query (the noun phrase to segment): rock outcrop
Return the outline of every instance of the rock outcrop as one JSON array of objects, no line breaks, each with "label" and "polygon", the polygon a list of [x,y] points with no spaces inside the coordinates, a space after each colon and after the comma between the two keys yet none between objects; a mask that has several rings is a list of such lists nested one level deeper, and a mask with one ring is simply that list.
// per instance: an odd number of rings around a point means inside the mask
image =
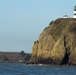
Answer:
[{"label": "rock outcrop", "polygon": [[40,35],[38,40],[34,42],[34,44],[32,50],[33,54],[32,52],[32,56],[29,62],[32,63],[40,63],[45,64],[60,65],[67,65],[65,64],[72,65],[76,65],[76,19],[70,18],[62,19],[64,18],[60,18],[50,23],[49,26],[44,29]]}]

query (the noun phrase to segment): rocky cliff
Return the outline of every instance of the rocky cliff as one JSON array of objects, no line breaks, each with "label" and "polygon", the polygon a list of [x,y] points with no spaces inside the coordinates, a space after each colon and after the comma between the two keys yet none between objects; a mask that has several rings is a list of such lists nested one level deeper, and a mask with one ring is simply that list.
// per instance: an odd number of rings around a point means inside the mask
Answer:
[{"label": "rocky cliff", "polygon": [[32,56],[29,62],[32,63],[39,63],[46,64],[61,65],[65,65],[67,64],[72,65],[76,65],[76,19],[70,18],[62,19],[64,18],[60,18],[54,21],[50,22],[49,26],[44,29],[40,35],[38,40],[34,42],[34,44],[32,50],[33,54],[32,52]]}]

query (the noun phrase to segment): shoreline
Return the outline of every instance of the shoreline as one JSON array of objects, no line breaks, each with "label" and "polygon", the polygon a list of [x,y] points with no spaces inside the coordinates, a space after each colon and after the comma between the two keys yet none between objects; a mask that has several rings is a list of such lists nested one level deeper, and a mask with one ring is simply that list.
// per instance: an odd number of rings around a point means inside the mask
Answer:
[{"label": "shoreline", "polygon": [[42,63],[37,64],[25,63],[28,65],[33,65],[44,66],[76,66],[75,64],[70,64],[62,65],[50,64],[40,64]]},{"label": "shoreline", "polygon": [[76,66],[76,65],[55,65],[51,64],[53,65],[49,64],[27,64],[27,62],[0,62],[1,63],[24,63],[25,65],[32,66],[43,66],[56,67],[69,67]]}]

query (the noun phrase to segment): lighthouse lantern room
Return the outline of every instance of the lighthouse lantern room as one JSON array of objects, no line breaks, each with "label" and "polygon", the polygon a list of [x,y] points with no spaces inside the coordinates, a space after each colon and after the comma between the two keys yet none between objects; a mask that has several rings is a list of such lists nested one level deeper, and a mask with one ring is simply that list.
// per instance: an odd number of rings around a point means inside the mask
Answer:
[{"label": "lighthouse lantern room", "polygon": [[74,8],[74,13],[73,18],[76,18],[76,4]]}]

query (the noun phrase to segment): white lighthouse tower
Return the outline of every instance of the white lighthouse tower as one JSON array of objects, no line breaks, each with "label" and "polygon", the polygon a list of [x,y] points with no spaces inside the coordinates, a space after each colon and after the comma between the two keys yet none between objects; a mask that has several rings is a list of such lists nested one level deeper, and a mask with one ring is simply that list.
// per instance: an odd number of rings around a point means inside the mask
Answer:
[{"label": "white lighthouse tower", "polygon": [[74,8],[74,13],[73,18],[76,18],[76,4]]}]

